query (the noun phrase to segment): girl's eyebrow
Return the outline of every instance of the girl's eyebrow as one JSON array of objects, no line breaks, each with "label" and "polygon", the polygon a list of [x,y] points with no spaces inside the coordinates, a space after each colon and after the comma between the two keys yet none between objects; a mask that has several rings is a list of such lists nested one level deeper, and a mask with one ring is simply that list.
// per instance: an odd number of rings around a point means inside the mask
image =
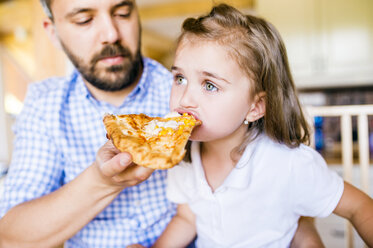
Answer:
[{"label": "girl's eyebrow", "polygon": [[[206,76],[214,78],[218,80],[223,81],[229,84],[230,84],[232,83],[227,80],[213,73],[205,71],[202,71],[202,74]],[[176,66],[172,66],[171,69],[171,71],[182,71],[182,69]]]},{"label": "girl's eyebrow", "polygon": [[203,75],[211,77],[225,82],[229,84],[230,84],[232,83],[227,80],[213,73],[205,71],[202,72]]}]

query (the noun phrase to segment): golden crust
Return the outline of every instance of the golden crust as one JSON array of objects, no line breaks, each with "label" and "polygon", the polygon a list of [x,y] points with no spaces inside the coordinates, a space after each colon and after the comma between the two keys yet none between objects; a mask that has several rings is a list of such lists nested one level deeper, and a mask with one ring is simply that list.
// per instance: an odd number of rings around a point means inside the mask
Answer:
[{"label": "golden crust", "polygon": [[[150,117],[143,114],[131,114],[127,115],[106,115],[103,120],[109,137],[112,141],[117,149],[123,152],[129,152],[132,156],[133,162],[142,166],[154,169],[168,169],[179,163],[183,158],[185,154],[185,147],[194,127],[201,124],[200,120],[196,120],[193,116],[184,114],[183,116],[166,118],[156,117]],[[171,129],[157,128],[164,132],[149,134],[146,130],[148,124],[154,120],[161,122],[167,122],[172,121],[180,125]]]}]

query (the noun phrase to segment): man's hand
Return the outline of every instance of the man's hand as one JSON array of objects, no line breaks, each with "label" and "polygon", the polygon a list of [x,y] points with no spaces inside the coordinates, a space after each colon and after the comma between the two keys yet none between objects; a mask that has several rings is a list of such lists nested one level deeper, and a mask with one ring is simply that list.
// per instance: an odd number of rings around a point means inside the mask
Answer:
[{"label": "man's hand", "polygon": [[99,149],[96,157],[96,161],[73,180],[49,194],[20,204],[10,209],[6,215],[0,219],[0,237],[1,235],[0,247],[30,247],[30,243],[35,247],[53,247],[61,243],[70,238],[80,230],[115,199],[116,196],[125,188],[141,183],[151,175],[154,170],[133,164],[130,154],[119,152],[114,146],[111,141],[109,141]]},{"label": "man's hand", "polygon": [[132,163],[132,159],[130,154],[125,152],[120,152],[113,144],[111,140],[109,140],[101,147],[97,153],[96,158],[94,165],[99,173],[100,177],[105,184],[111,186],[119,186],[121,189],[139,184],[149,178],[152,173],[153,173],[154,169],[146,168]]}]

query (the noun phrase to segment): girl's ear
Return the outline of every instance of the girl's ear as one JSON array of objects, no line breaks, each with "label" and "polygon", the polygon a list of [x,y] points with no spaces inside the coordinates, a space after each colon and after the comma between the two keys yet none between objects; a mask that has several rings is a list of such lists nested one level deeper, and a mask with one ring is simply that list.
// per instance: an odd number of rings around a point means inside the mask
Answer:
[{"label": "girl's ear", "polygon": [[266,101],[265,96],[266,98],[266,94],[265,92],[261,92],[257,94],[256,94],[254,98],[254,100],[251,105],[248,113],[246,117],[246,120],[249,122],[253,122],[261,118],[265,115],[266,109]]},{"label": "girl's ear", "polygon": [[57,33],[56,29],[54,24],[50,18],[46,18],[43,22],[43,26],[46,31],[47,34],[54,46],[59,49],[62,49]]}]

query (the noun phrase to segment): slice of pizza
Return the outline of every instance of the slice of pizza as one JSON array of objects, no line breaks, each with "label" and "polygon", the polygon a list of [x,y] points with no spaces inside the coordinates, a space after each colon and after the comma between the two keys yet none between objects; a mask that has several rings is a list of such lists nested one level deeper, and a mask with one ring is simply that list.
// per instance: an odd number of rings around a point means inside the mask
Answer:
[{"label": "slice of pizza", "polygon": [[185,147],[193,129],[196,125],[200,125],[201,121],[197,120],[191,115],[184,113],[183,115],[160,117],[150,117],[144,114],[114,115],[106,115],[103,120],[107,131],[108,136],[112,141],[116,148],[122,152],[129,152],[132,156],[133,162],[139,165],[155,169],[168,169],[179,163],[183,158],[186,152]]}]

